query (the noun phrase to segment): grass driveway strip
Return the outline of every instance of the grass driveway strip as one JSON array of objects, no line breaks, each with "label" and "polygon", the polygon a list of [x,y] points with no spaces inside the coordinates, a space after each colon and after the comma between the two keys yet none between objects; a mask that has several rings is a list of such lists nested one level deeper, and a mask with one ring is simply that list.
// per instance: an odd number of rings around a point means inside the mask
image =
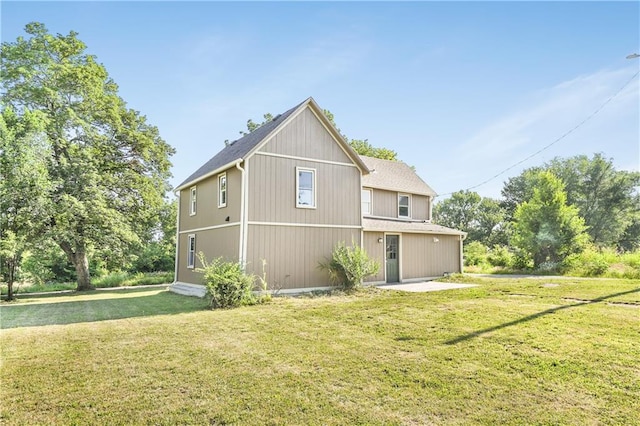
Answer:
[{"label": "grass driveway strip", "polygon": [[[473,279],[480,287],[432,293],[402,293],[372,289],[348,296],[280,298],[269,304],[224,311],[206,311],[202,300],[166,294],[114,292],[115,298],[75,300],[60,296],[60,304],[79,302],[145,304],[136,309],[88,307],[96,321],[65,321],[65,311],[48,310],[48,326],[24,313],[19,317],[30,325],[2,329],[1,422],[9,424],[393,424],[640,424],[640,347],[640,310],[608,303],[640,304],[640,281],[564,281],[550,288],[542,281]],[[3,323],[6,312],[21,306],[55,305],[56,299],[0,306]],[[566,299],[601,300],[587,304]],[[36,317],[46,311],[30,311]]]}]

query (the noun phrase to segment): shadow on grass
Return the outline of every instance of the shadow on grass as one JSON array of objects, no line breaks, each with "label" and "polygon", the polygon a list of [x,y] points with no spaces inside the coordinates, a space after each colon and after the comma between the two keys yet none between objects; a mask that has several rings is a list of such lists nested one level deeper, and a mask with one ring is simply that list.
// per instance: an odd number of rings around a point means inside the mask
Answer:
[{"label": "shadow on grass", "polygon": [[104,291],[93,291],[70,294],[37,296],[38,299],[46,298],[46,302],[28,303],[29,297],[22,296],[21,300],[27,303],[7,304],[0,306],[0,329],[7,329],[21,327],[30,327],[50,325],[60,325],[87,322],[93,322],[138,317],[176,314],[196,311],[204,309],[207,305],[206,300],[197,298],[178,295],[165,290],[152,290],[148,289],[142,289],[122,290],[112,293],[114,297],[83,300],[66,300],[56,301],[56,298],[86,297],[88,295],[104,296]]},{"label": "shadow on grass", "polygon": [[512,321],[463,335],[445,342],[445,344],[450,345],[457,344],[488,333],[508,327],[516,325],[536,319],[543,316],[551,314],[563,310],[602,302],[615,297],[640,292],[640,288],[608,295],[589,300],[585,300],[574,304],[561,306],[543,311]]}]

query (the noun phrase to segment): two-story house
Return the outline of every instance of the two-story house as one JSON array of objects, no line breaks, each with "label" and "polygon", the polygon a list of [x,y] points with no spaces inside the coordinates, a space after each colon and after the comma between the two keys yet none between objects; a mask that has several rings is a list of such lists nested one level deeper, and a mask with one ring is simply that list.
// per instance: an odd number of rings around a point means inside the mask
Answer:
[{"label": "two-story house", "polygon": [[270,289],[284,292],[321,289],[330,287],[328,274],[318,268],[318,263],[330,257],[336,243],[354,241],[381,263],[380,273],[369,282],[403,282],[440,276],[447,272],[461,272],[463,232],[431,224],[431,206],[435,193],[404,163],[359,156],[342,137],[313,99],[309,98],[245,136],[229,144],[176,188],[179,198],[176,258],[176,280],[171,290],[185,294],[204,295],[197,253],[202,252],[208,260],[218,257],[242,262],[249,273],[262,274],[262,261],[266,261],[265,269]]}]

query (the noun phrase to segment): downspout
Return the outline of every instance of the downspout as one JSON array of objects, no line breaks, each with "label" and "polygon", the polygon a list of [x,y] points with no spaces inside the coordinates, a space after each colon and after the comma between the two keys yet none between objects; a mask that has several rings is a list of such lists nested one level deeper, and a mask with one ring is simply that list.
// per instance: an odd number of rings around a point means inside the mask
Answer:
[{"label": "downspout", "polygon": [[180,193],[178,190],[175,194],[177,197],[177,207],[176,230],[176,238],[175,259],[174,282],[174,284],[178,282],[178,263],[180,235],[179,230],[180,232],[180,211],[181,207],[180,198]]},{"label": "downspout", "polygon": [[463,271],[464,262],[463,253],[463,242],[466,238],[466,235],[460,235],[460,272],[462,275]]},{"label": "downspout", "polygon": [[239,160],[235,165],[237,169],[241,172],[241,177],[240,214],[239,251],[239,261],[244,268],[246,263],[244,245],[245,226],[246,222],[245,217],[245,195],[246,189],[245,174],[245,170],[240,165],[243,160]]}]

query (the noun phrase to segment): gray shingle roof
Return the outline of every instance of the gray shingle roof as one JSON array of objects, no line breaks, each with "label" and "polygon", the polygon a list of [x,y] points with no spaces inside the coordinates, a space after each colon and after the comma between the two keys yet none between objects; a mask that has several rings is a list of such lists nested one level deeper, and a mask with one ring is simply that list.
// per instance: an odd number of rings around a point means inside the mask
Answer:
[{"label": "gray shingle roof", "polygon": [[362,180],[363,187],[375,188],[421,195],[434,196],[436,195],[435,191],[428,185],[406,164],[402,162],[386,160],[365,156],[360,156],[371,172],[367,175],[363,175]]},{"label": "gray shingle roof", "polygon": [[461,231],[434,224],[430,223],[405,221],[400,221],[380,219],[363,218],[362,222],[364,231],[395,232],[423,233],[432,234],[465,235],[467,234]]},{"label": "gray shingle roof", "polygon": [[242,158],[261,142],[279,125],[285,120],[304,103],[307,102],[307,99],[289,110],[275,117],[272,121],[265,124],[248,134],[237,140],[232,142],[213,157],[182,182],[177,188],[179,188],[188,183],[193,182],[206,175],[225,165]]}]

